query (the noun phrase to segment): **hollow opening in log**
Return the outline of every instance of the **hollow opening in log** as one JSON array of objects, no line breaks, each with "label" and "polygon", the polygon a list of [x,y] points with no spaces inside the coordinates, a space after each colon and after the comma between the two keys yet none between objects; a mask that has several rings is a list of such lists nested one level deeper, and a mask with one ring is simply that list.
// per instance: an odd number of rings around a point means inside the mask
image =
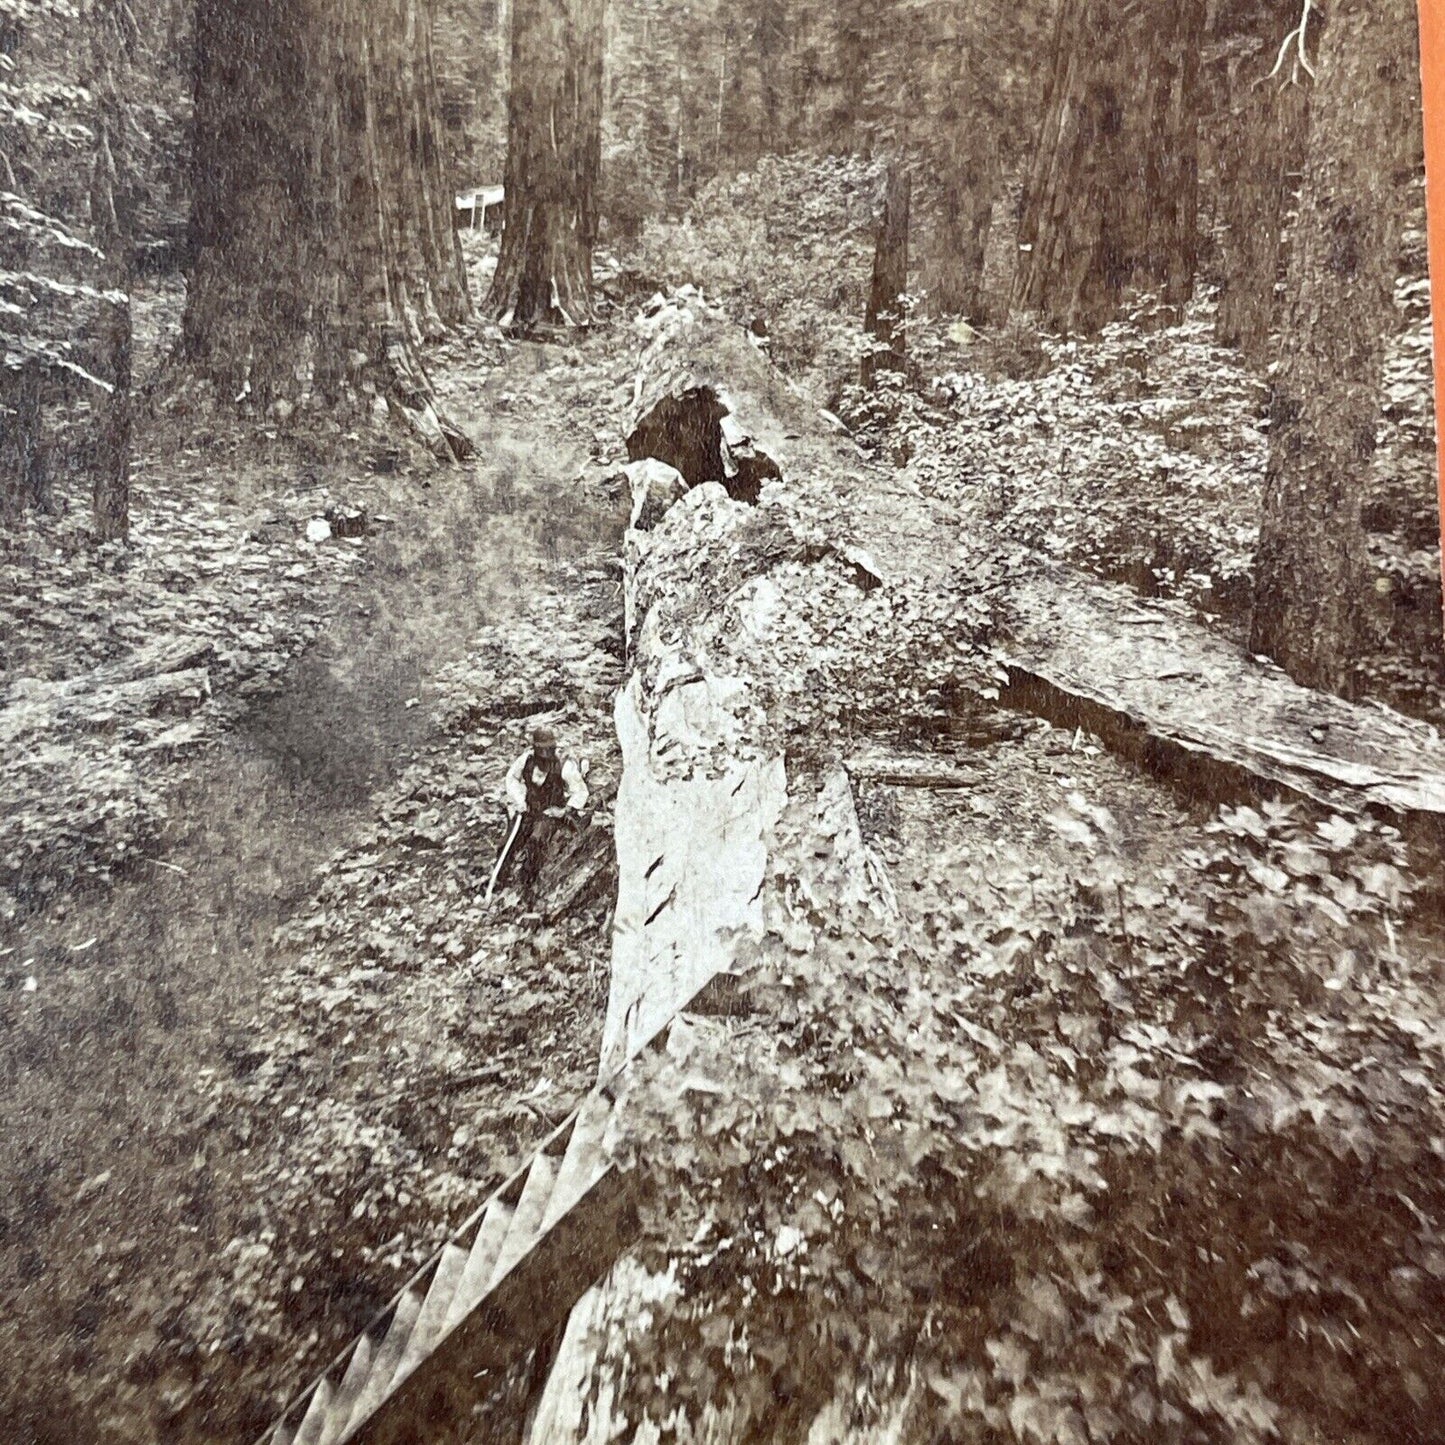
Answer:
[{"label": "hollow opening in log", "polygon": [[721,483],[733,499],[756,506],[763,482],[783,476],[777,464],[734,424],[725,424],[731,412],[711,387],[698,387],[664,397],[640,419],[627,441],[629,461],[652,457],[674,467],[691,487],[712,481]]}]

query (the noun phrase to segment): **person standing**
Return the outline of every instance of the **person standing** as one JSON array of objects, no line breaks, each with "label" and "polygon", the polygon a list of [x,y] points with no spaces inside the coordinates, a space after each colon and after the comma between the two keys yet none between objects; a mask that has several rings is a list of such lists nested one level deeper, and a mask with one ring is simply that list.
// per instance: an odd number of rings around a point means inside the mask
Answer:
[{"label": "person standing", "polygon": [[524,898],[533,892],[546,858],[549,843],[568,818],[578,819],[588,803],[589,794],[580,764],[559,754],[556,735],[549,727],[537,727],[532,734],[530,748],[514,761],[505,777],[504,790],[511,825],[509,829],[510,849],[501,862],[494,888],[515,868]]}]

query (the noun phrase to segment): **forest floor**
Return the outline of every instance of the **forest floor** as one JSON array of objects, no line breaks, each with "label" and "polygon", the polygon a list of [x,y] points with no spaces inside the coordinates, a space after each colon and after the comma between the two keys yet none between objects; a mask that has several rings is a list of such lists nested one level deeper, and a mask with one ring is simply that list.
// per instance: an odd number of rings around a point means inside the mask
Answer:
[{"label": "forest floor", "polygon": [[[25,852],[0,929],[5,978],[0,1056],[10,1120],[0,1145],[0,1273],[10,1305],[0,1329],[0,1410],[15,1441],[244,1440],[259,1432],[282,1396],[355,1330],[451,1223],[482,1199],[591,1080],[605,997],[609,902],[550,927],[521,926],[512,896],[489,916],[478,906],[501,834],[500,777],[540,711],[590,763],[602,819],[616,774],[610,702],[620,677],[621,598],[616,560],[626,508],[607,481],[621,401],[584,351],[503,345],[479,332],[433,360],[443,401],[479,444],[476,466],[442,473],[341,437],[317,466],[302,447],[255,437],[245,452],[185,431],[187,419],[164,413],[146,438],[128,577],[63,539],[66,519],[45,519],[8,560],[42,592],[33,624],[8,636],[7,675],[70,676],[170,630],[215,641],[211,686],[183,751],[137,753],[145,738],[57,730],[39,744],[79,750],[76,779],[59,807],[13,770],[7,823],[28,815]],[[70,822],[116,773],[144,778],[146,790],[109,834]],[[306,541],[305,522],[338,503],[371,519],[365,538]],[[217,563],[177,603],[164,582],[201,558]],[[122,587],[133,630],[114,626]]]},{"label": "forest floor", "polygon": [[[179,634],[209,645],[209,687],[186,695],[181,716],[56,724],[0,761],[0,1075],[11,1109],[0,1147],[0,1280],[11,1306],[0,1323],[0,1413],[21,1445],[245,1442],[549,1128],[594,1076],[607,984],[609,900],[541,928],[478,905],[501,833],[500,778],[539,716],[588,759],[602,823],[618,774],[611,701],[622,678],[620,548],[628,504],[617,484],[634,346],[621,322],[570,346],[509,345],[479,326],[429,359],[442,402],[479,445],[475,465],[438,473],[375,433],[291,438],[216,423],[173,394],[142,434],[133,548],[93,551],[68,516],[41,519],[0,551],[0,582],[20,600],[0,636],[7,701]],[[1211,345],[1198,315],[1175,329],[1120,328],[1089,349],[1002,333],[977,344],[919,324],[920,385],[879,401],[829,394],[876,462],[1033,545],[1154,593],[1179,595],[1237,632],[1264,456],[1260,383]],[[1232,846],[1210,801],[1136,774],[1083,736],[1014,717],[985,739],[895,737],[884,717],[872,738],[883,770],[955,768],[959,786],[916,787],[853,773],[863,831],[889,866],[910,915],[948,917],[989,958],[1064,929],[1078,888],[1115,851],[1132,890],[1175,869],[1183,898]],[[799,350],[808,335],[846,352],[866,278],[861,180],[848,173],[847,203],[798,227],[853,269],[837,285],[851,322],[806,303],[835,263],[788,238],[755,256],[726,237],[711,249],[744,285],[713,284],[707,256],[666,234],[651,249],[727,300],[737,320],[767,314],[778,359],[801,376],[832,363]],[[1382,486],[1379,526],[1401,595],[1437,596],[1415,477],[1424,451],[1419,316],[1396,349],[1399,451],[1410,451],[1411,485]],[[1426,716],[1438,712],[1438,618],[1403,627],[1396,682]],[[1118,920],[1121,949],[1143,969],[1173,924],[1162,899]],[[1317,817],[1270,813],[1231,824],[1278,849],[1321,848]],[[328,513],[365,512],[365,535],[308,540],[307,525]],[[996,1030],[1029,1008],[1026,969],[1009,964]],[[1377,948],[1396,944],[1373,904],[1349,922]],[[1401,946],[1422,959],[1439,954],[1433,939],[1402,929]]]}]

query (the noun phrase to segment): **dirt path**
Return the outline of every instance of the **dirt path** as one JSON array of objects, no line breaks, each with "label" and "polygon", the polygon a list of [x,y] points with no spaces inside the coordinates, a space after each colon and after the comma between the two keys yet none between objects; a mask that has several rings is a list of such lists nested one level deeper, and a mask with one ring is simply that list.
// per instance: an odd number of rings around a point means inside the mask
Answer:
[{"label": "dirt path", "polygon": [[[374,845],[378,818],[420,758],[433,768],[456,768],[476,752],[477,738],[441,736],[436,719],[439,677],[464,663],[477,638],[524,615],[555,569],[599,548],[616,527],[603,493],[578,491],[590,436],[568,416],[506,415],[516,392],[557,399],[545,367],[568,371],[567,357],[521,349],[486,383],[454,377],[448,399],[481,443],[476,469],[409,484],[378,481],[366,504],[395,518],[368,546],[369,560],[323,639],[292,662],[281,688],[193,766],[175,793],[162,843],[107,895],[70,898],[1,939],[37,985],[3,997],[0,1068],[8,1103],[0,1170],[9,1187],[0,1211],[0,1285],[9,1304],[0,1333],[0,1409],[10,1440],[44,1442],[155,1438],[238,1439],[269,1406],[254,1393],[297,1384],[295,1358],[251,1358],[252,1312],[264,1305],[277,1337],[296,1349],[295,1320],[317,1317],[313,1346],[385,1295],[386,1271],[360,1285],[347,1278],[312,1291],[302,1312],[265,1297],[286,1262],[267,1272],[254,1301],[233,1301],[227,1319],[197,1321],[197,1293],[230,1245],[281,1231],[263,1160],[297,1124],[230,1098],[219,1122],[210,1081],[248,1077],[267,1048],[265,1019],[307,953],[287,925],[314,897],[323,861]],[[310,1055],[310,1092],[323,1098],[348,1069],[346,1052]],[[392,1220],[363,1215],[359,1227],[378,1245]],[[469,1159],[484,1177],[508,1161]],[[475,827],[465,834],[488,861]]]}]

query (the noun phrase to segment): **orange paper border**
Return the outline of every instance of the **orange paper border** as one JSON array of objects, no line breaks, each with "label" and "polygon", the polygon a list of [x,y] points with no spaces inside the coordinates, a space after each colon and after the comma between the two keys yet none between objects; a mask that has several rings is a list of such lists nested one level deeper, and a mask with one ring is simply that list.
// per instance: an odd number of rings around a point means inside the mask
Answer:
[{"label": "orange paper border", "polygon": [[[1436,279],[1445,277],[1445,0],[1419,0],[1420,50],[1427,195],[1427,223],[1432,312],[1437,440],[1437,488],[1441,504],[1441,547],[1445,549],[1445,388],[1441,388],[1442,362],[1445,358],[1445,282]],[[1442,550],[1442,588],[1445,588],[1445,550]]]}]

